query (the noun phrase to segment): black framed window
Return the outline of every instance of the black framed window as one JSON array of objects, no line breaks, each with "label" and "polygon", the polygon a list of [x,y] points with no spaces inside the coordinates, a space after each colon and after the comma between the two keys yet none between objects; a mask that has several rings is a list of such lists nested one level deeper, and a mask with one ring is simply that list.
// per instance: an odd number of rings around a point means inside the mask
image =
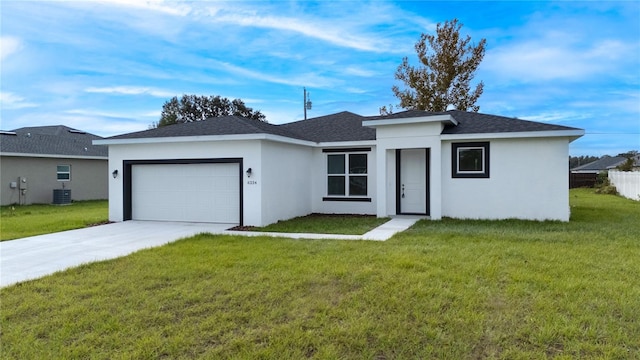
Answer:
[{"label": "black framed window", "polygon": [[490,149],[489,142],[468,142],[464,143],[452,143],[452,178],[489,178],[490,160]]},{"label": "black framed window", "polygon": [[352,197],[365,197],[368,193],[368,164],[367,166],[368,157],[366,153],[345,153],[339,154],[335,153],[327,154],[327,196]]}]

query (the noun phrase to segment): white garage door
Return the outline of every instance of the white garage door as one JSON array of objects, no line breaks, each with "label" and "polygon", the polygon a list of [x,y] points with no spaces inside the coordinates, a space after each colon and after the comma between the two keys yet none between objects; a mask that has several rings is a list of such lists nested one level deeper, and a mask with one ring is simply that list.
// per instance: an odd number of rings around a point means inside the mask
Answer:
[{"label": "white garage door", "polygon": [[136,220],[148,220],[171,221],[228,223],[239,223],[239,164],[234,163],[206,164],[154,164],[132,165],[131,184],[132,218]]}]

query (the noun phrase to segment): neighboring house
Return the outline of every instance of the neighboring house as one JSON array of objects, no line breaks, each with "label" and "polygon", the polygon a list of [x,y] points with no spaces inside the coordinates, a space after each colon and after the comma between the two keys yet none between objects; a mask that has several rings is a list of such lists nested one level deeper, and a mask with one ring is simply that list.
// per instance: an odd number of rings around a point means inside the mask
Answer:
[{"label": "neighboring house", "polygon": [[[612,157],[606,155],[597,160],[571,169],[570,178],[570,188],[583,187],[594,187],[598,181],[598,174],[604,172],[608,173],[610,170],[615,169],[619,166],[623,165],[627,160],[627,158],[620,156]],[[634,169],[640,168],[640,155],[636,155],[634,158]]]},{"label": "neighboring house", "polygon": [[108,150],[106,146],[93,145],[92,140],[103,139],[98,136],[64,126],[54,126],[26,127],[10,131],[0,131],[0,196],[2,205],[17,204],[52,203],[54,189],[66,189],[65,193],[73,200],[108,199]]},{"label": "neighboring house", "polygon": [[571,173],[582,174],[598,174],[603,171],[607,171],[625,163],[627,159],[626,157],[618,156],[612,157],[606,155],[597,160],[571,169]]},{"label": "neighboring house", "polygon": [[386,116],[366,117],[346,112],[285,124],[277,125],[231,116],[169,126],[97,140],[94,144],[109,145],[109,172],[118,174],[109,181],[109,215],[111,221],[142,220],[216,222],[259,226],[310,213],[343,213],[374,214],[380,217],[408,214],[424,215],[434,219],[445,217],[480,219],[502,219],[509,218],[568,221],[570,216],[567,163],[569,143],[585,133],[581,129],[483,114],[458,111],[436,112],[407,111]]}]

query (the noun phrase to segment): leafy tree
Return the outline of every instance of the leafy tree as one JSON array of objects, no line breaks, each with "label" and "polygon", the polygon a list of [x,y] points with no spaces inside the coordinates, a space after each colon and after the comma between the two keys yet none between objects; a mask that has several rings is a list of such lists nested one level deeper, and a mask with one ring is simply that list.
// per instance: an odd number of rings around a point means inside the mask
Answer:
[{"label": "leafy tree", "polygon": [[483,81],[476,85],[475,90],[471,91],[470,84],[474,77],[474,73],[482,60],[485,52],[486,39],[481,39],[478,45],[473,45],[469,36],[463,39],[460,35],[461,23],[456,19],[437,24],[436,35],[422,34],[420,40],[414,45],[421,65],[417,67],[409,65],[408,58],[404,57],[402,63],[397,69],[395,78],[403,82],[406,88],[401,90],[398,86],[391,87],[394,94],[400,101],[400,108],[434,111],[446,111],[448,106],[452,105],[458,110],[478,112],[479,108],[475,103],[483,92]]},{"label": "leafy tree", "polygon": [[162,110],[161,117],[158,122],[151,125],[152,128],[160,127],[178,123],[181,123],[206,120],[207,118],[231,115],[241,116],[260,121],[266,121],[266,116],[259,111],[255,111],[251,108],[246,106],[242,100],[238,99],[231,100],[217,96],[206,96],[188,95],[184,94],[180,99],[174,97],[164,103]]},{"label": "leafy tree", "polygon": [[628,157],[624,163],[616,167],[617,169],[618,170],[628,172],[633,171],[633,170],[635,163],[634,158],[632,157]]}]

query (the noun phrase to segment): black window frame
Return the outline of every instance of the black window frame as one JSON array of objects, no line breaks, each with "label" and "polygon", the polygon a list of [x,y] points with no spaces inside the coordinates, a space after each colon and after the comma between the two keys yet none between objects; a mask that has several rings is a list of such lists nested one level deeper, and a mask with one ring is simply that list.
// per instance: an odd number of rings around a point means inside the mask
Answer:
[{"label": "black window frame", "polygon": [[[325,173],[325,185],[326,183],[325,193],[327,196],[323,197],[323,201],[344,201],[367,202],[371,202],[369,183],[370,176],[369,169],[369,155],[372,148],[350,148],[346,149],[322,149],[325,154],[325,163],[327,166]],[[329,173],[329,157],[336,156],[343,156],[344,166],[344,173]],[[329,194],[329,186],[330,178],[344,178],[344,194]],[[351,155],[365,155],[365,173],[358,170],[353,170],[351,163]],[[366,194],[362,195],[352,195],[352,186],[357,186],[357,178],[366,178],[364,186],[366,190]],[[351,180],[352,176],[354,179],[353,183]]]},{"label": "black window frame", "polygon": [[[490,142],[464,142],[462,143],[452,143],[451,148],[451,166],[452,178],[490,178]],[[478,149],[479,147],[483,152],[483,167],[482,171],[467,171],[459,170],[459,165],[460,161],[459,156],[459,151],[466,149]]]}]

